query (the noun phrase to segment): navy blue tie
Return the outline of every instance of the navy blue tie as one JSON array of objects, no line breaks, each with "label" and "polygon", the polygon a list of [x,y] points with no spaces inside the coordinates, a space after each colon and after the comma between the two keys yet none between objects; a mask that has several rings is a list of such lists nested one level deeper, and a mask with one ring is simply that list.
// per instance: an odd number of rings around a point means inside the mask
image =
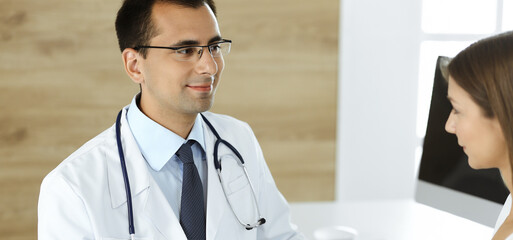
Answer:
[{"label": "navy blue tie", "polygon": [[180,214],[180,223],[188,240],[206,240],[206,222],[204,202],[203,189],[202,183],[198,173],[198,171],[194,163],[191,147],[195,142],[194,140],[189,140],[188,142],[182,145],[176,154],[183,163],[183,169],[182,190]]}]

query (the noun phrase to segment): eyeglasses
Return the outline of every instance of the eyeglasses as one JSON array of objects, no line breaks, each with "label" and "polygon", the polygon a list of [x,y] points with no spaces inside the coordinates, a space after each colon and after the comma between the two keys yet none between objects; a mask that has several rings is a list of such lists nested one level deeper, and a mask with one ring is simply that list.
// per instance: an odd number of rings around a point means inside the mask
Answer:
[{"label": "eyeglasses", "polygon": [[134,51],[135,50],[146,48],[167,49],[172,50],[172,55],[175,60],[182,61],[195,61],[200,59],[202,55],[204,47],[208,48],[210,55],[215,58],[219,58],[228,55],[230,51],[232,40],[222,39],[221,41],[213,43],[203,46],[192,46],[174,47],[152,46],[138,46],[134,47]]}]

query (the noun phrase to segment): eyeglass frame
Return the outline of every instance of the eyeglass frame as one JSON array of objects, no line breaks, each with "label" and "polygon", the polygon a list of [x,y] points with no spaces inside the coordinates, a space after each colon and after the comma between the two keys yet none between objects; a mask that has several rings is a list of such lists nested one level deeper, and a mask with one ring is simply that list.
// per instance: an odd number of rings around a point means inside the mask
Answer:
[{"label": "eyeglass frame", "polygon": [[[212,55],[212,51],[210,47],[215,45],[218,44],[225,43],[229,43],[230,47],[228,53],[230,53],[232,40],[224,39],[220,40],[210,44],[201,46],[201,45],[180,46],[176,47],[154,46],[148,45],[146,45],[136,46],[132,48],[137,51],[141,49],[146,49],[150,48],[159,49],[167,49],[176,51],[181,49],[188,48],[197,48],[201,47],[201,52],[200,50],[198,59],[202,57],[203,51],[204,53],[203,48],[207,48],[209,53],[212,57],[216,56]],[[220,54],[222,55],[220,56],[226,56],[224,55]]]}]

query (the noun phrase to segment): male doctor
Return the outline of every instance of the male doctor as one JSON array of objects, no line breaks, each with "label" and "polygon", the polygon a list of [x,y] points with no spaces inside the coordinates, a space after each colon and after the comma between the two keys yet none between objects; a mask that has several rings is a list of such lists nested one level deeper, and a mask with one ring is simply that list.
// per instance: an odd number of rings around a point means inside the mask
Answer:
[{"label": "male doctor", "polygon": [[[224,67],[224,56],[230,52],[231,41],[222,38],[215,15],[215,4],[209,0],[125,0],[117,15],[116,29],[125,69],[129,77],[140,86],[141,92],[134,97],[130,105],[123,108],[116,124],[88,142],[66,159],[42,181],[38,212],[38,239],[170,239],[174,240],[197,239],[241,240],[260,239],[305,239],[290,222],[288,204],[276,187],[254,134],[247,124],[230,117],[207,112],[210,108]],[[247,178],[239,163],[238,157],[225,143],[218,146],[217,158],[221,165],[219,177],[214,162],[214,144],[218,138],[214,132],[240,152],[247,168]],[[121,163],[119,150],[123,153],[126,166],[126,177]],[[118,125],[121,132],[115,133]],[[120,138],[121,148],[116,143]]]}]

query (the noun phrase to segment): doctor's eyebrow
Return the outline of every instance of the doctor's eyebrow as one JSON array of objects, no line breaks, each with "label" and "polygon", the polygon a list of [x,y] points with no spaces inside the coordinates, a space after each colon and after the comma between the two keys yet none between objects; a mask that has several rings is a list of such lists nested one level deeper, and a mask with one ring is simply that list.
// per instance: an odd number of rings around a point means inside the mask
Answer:
[{"label": "doctor's eyebrow", "polygon": [[[176,47],[183,46],[191,46],[200,45],[200,42],[196,40],[182,40],[172,45],[173,46],[178,46]],[[208,44],[215,42],[220,41],[222,40],[221,36],[218,35],[212,38],[208,41]]]},{"label": "doctor's eyebrow", "polygon": [[209,44],[215,42],[221,41],[222,39],[222,37],[218,35],[219,36],[216,36],[214,37],[209,40]]}]

